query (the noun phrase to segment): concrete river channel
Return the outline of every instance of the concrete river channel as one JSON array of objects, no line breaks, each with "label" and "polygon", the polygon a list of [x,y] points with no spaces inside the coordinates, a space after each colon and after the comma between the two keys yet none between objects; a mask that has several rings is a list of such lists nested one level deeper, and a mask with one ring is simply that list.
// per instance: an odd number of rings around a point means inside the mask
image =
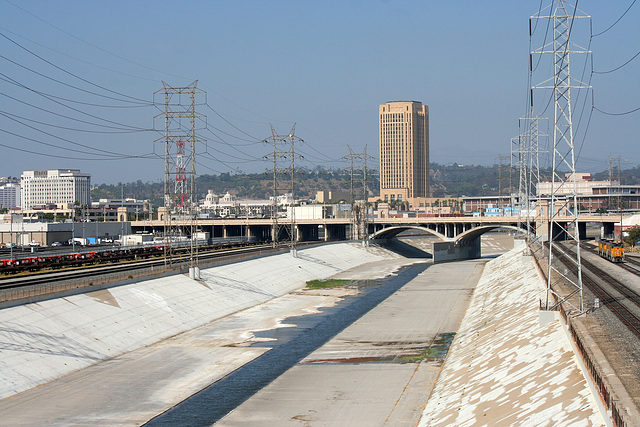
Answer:
[{"label": "concrete river channel", "polygon": [[[210,425],[218,421],[271,382],[378,305],[433,264],[419,263],[400,268],[397,274],[383,279],[362,281],[352,281],[350,285],[359,288],[360,294],[353,296],[347,296],[332,307],[323,308],[319,313],[285,319],[283,323],[296,325],[293,327],[287,327],[256,333],[256,336],[274,339],[276,341],[257,342],[252,346],[262,346],[271,348],[267,352],[236,370],[162,414],[150,420],[144,425],[153,426],[178,425]],[[444,358],[447,346],[435,353],[438,358]],[[385,362],[377,358],[376,362]],[[450,335],[446,341],[451,342]]]}]

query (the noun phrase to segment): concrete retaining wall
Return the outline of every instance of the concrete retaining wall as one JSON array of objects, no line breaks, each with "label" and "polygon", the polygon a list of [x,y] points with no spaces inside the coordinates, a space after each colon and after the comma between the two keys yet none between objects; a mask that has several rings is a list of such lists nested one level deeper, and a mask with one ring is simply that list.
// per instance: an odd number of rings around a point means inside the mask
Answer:
[{"label": "concrete retaining wall", "polygon": [[0,398],[4,398],[121,354],[156,342],[303,287],[307,280],[324,278],[358,265],[398,256],[377,247],[366,248],[357,243],[339,243],[299,250],[297,259],[286,253],[201,270],[202,281],[194,281],[183,275],[176,275],[149,280],[143,280],[127,285],[23,305],[0,310]]},{"label": "concrete retaining wall", "polygon": [[481,258],[481,241],[479,237],[469,242],[464,245],[453,242],[434,242],[433,247],[433,257],[434,263]]}]

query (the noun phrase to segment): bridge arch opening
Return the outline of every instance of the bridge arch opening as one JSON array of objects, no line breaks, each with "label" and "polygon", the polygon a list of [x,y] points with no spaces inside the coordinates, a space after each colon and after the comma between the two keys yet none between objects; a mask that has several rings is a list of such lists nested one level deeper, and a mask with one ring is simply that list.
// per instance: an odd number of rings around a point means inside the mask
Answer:
[{"label": "bridge arch opening", "polygon": [[526,231],[516,226],[506,225],[487,225],[473,228],[462,233],[455,238],[456,244],[463,244],[474,240],[478,238],[482,235],[496,229],[508,229],[513,230],[517,232],[521,232]]},{"label": "bridge arch opening", "polygon": [[393,238],[406,231],[411,230],[418,230],[432,235],[442,240],[451,240],[444,235],[436,231],[423,226],[415,225],[403,225],[397,226],[389,227],[382,229],[370,235],[370,240],[378,240],[389,239]]}]

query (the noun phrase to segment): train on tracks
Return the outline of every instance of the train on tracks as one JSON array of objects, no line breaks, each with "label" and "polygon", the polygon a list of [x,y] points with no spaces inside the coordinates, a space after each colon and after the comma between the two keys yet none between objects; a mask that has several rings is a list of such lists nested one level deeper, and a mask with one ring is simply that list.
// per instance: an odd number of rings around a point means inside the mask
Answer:
[{"label": "train on tracks", "polygon": [[[23,272],[34,272],[46,269],[55,269],[86,266],[84,265],[116,263],[125,261],[140,260],[167,255],[174,256],[184,256],[190,252],[190,247],[183,245],[157,244],[153,245],[113,247],[100,250],[46,255],[39,255],[10,259],[0,259],[0,274],[13,274]],[[198,246],[198,252],[204,252],[246,246],[258,243],[253,241],[231,239],[227,241],[220,241]]]},{"label": "train on tracks", "polygon": [[602,257],[610,261],[615,263],[619,263],[624,262],[624,244],[621,242],[608,239],[600,239],[598,247],[598,254]]}]

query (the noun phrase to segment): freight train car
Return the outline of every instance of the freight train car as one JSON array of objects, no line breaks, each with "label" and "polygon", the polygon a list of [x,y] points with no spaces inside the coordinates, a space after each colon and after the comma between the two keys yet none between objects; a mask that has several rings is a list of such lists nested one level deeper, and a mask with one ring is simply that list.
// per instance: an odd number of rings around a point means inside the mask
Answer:
[{"label": "freight train car", "polygon": [[[68,253],[64,254],[35,256],[23,258],[5,259],[0,259],[0,274],[11,274],[29,271],[33,272],[44,269],[54,269],[70,267],[79,267],[85,265],[115,263],[126,261],[139,260],[167,255],[170,251],[172,256],[183,256],[189,253],[191,249],[189,245],[175,243],[171,245],[163,244],[158,245],[124,246],[115,248],[97,249],[93,251]],[[215,239],[209,244],[197,247],[200,253],[246,246],[260,243],[256,241],[249,241],[242,237],[231,237],[233,238]]]}]

